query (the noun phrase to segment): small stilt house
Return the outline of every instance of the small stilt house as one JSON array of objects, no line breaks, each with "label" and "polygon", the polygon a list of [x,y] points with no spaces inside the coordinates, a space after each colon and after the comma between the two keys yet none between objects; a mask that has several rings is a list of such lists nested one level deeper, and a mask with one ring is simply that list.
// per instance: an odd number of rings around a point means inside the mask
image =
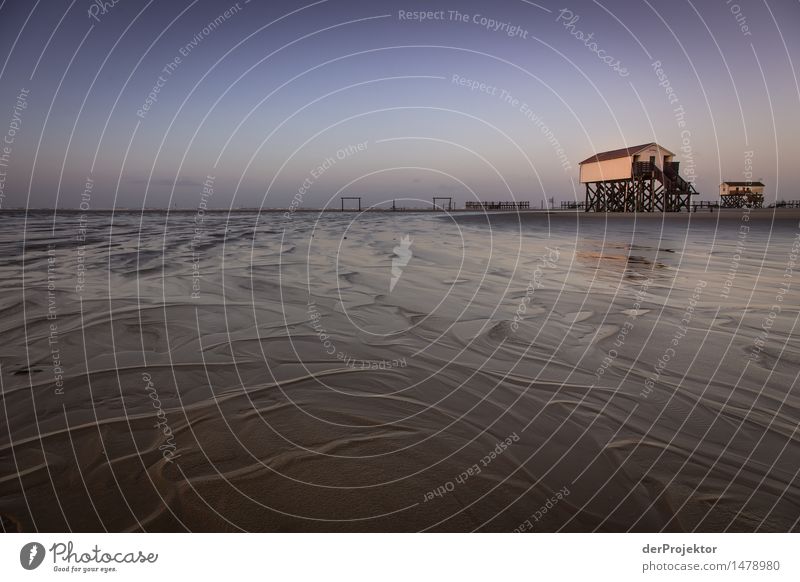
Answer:
[{"label": "small stilt house", "polygon": [[693,186],[679,175],[679,162],[674,161],[675,154],[655,142],[636,146],[598,153],[580,163],[580,180],[586,188],[585,210],[599,212],[670,212],[690,209],[691,197],[697,194]]},{"label": "small stilt house", "polygon": [[765,186],[762,182],[744,181],[727,181],[720,184],[720,206],[726,208],[740,208],[744,207],[759,208],[763,207],[764,193]]}]

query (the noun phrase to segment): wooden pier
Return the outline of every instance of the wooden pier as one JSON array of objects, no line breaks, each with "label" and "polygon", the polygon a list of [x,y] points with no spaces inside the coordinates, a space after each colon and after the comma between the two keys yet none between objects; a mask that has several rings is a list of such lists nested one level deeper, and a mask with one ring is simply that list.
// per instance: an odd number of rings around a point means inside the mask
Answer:
[{"label": "wooden pier", "polygon": [[530,202],[526,201],[514,202],[516,201],[467,201],[465,204],[465,210],[528,210],[530,207]]},{"label": "wooden pier", "polygon": [[699,210],[707,209],[712,213],[715,209],[719,209],[720,207],[719,203],[715,202],[705,201],[700,201],[696,203],[692,203],[692,211],[696,212]]}]

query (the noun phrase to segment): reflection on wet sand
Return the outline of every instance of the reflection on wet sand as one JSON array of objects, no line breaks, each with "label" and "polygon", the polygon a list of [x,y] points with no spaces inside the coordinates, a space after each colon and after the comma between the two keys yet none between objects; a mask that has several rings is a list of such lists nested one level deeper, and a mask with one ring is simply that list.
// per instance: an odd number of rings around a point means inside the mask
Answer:
[{"label": "reflection on wet sand", "polygon": [[613,278],[621,276],[626,279],[635,280],[643,278],[655,278],[668,279],[671,275],[667,272],[671,267],[658,259],[666,253],[675,253],[671,250],[655,248],[638,245],[622,245],[600,240],[580,239],[575,254],[581,266],[594,271],[600,276],[605,276]]}]

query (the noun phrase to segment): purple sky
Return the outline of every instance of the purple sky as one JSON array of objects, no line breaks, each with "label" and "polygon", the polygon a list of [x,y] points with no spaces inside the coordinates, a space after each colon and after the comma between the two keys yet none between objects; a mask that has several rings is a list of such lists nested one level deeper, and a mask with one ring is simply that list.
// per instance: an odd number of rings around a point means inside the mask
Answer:
[{"label": "purple sky", "polygon": [[[207,176],[214,176],[213,206],[285,207],[302,188],[302,206],[321,207],[339,195],[361,195],[369,205],[397,198],[455,197],[460,203],[471,198],[530,200],[536,208],[544,197],[565,200],[583,196],[577,177],[578,162],[598,151],[654,141],[678,153],[683,175],[694,179],[702,199],[715,199],[720,180],[762,179],[767,185],[766,199],[799,199],[800,99],[795,61],[800,62],[800,5],[796,2],[596,2],[536,3],[519,0],[491,2],[221,2],[180,0],[172,2],[119,1],[113,2],[5,0],[0,6],[0,202],[3,207],[78,207],[89,178],[92,208],[160,206],[197,207]],[[411,13],[432,11],[423,22]]]}]

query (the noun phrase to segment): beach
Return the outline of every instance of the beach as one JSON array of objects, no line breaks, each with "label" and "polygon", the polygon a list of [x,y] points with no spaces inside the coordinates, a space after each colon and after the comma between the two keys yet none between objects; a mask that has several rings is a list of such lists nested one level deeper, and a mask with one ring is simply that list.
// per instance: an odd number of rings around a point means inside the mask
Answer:
[{"label": "beach", "polygon": [[0,514],[5,528],[21,531],[485,531],[489,532],[692,531],[784,532],[800,530],[798,341],[800,216],[796,210],[739,210],[677,214],[497,213],[132,212],[100,213],[6,212],[0,240],[3,430],[0,434]]}]

